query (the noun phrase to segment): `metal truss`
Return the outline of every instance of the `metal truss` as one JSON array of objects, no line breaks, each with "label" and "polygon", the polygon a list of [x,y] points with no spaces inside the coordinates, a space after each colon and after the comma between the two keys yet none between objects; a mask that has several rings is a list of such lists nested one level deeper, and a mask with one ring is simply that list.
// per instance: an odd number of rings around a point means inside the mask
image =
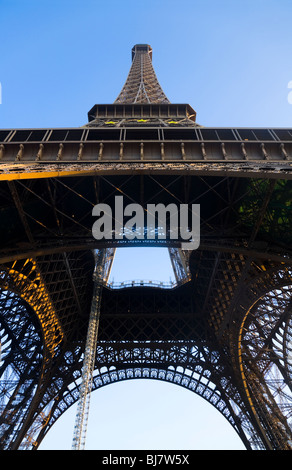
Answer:
[{"label": "metal truss", "polygon": [[[249,277],[259,279],[269,268],[289,263],[289,238],[283,236],[289,232],[289,206],[285,202],[291,190],[288,181],[250,180],[200,178],[187,182],[183,177],[175,176],[164,179],[151,176],[143,185],[148,191],[137,194],[135,177],[101,178],[90,186],[99,188],[99,200],[108,201],[118,190],[126,199],[146,202],[155,200],[201,202],[205,207],[201,224],[203,242],[199,250],[191,254],[187,264],[192,279],[179,290],[175,289],[163,294],[161,289],[149,289],[145,297],[145,288],[115,291],[104,289],[99,339],[105,354],[118,347],[115,353],[117,374],[112,373],[109,377],[125,377],[119,370],[128,367],[126,377],[140,375],[134,363],[127,361],[147,338],[151,338],[152,350],[159,358],[161,343],[164,351],[174,342],[191,343],[195,351],[202,342],[208,344],[204,349],[205,354],[228,362],[224,351],[231,351],[235,362],[238,352],[240,330],[231,334],[229,330],[237,298],[242,299],[242,290]],[[42,282],[45,287],[43,307],[37,315],[39,327],[47,338],[46,375],[39,375],[40,365],[35,370],[34,388],[38,382],[38,404],[31,415],[25,419],[25,408],[20,408],[17,420],[25,424],[15,439],[15,421],[6,419],[7,427],[3,446],[33,448],[37,446],[62,409],[66,410],[63,400],[73,385],[62,380],[65,369],[77,390],[81,371],[82,346],[87,330],[87,317],[82,313],[88,311],[94,260],[93,254],[87,255],[84,245],[75,252],[69,236],[65,257],[63,244],[59,250],[59,231],[62,226],[63,238],[72,233],[76,236],[79,229],[82,242],[90,230],[85,220],[94,203],[95,191],[90,201],[88,179],[79,179],[72,182],[50,181],[46,188],[36,182],[18,182],[3,191],[2,196],[14,201],[31,248],[50,247],[51,252],[27,260],[25,251],[18,261],[7,262],[3,275],[3,285],[17,293],[37,311],[34,291]],[[274,403],[257,407],[257,416],[279,416],[278,424],[257,428],[252,407],[246,397],[252,394],[245,389],[246,380],[234,372],[241,369],[239,363],[229,372],[228,381],[224,382],[225,372],[219,379],[216,367],[209,369],[216,387],[223,383],[240,397],[231,420],[248,448],[285,448],[290,439],[282,431],[282,441],[276,438],[276,429],[287,426],[284,410],[289,420],[290,406],[287,391],[281,394],[281,407]],[[145,361],[139,366],[142,376],[159,377],[181,377],[182,383],[187,383],[190,372],[178,374],[178,359],[172,354],[172,361],[157,365],[155,361],[149,365],[147,353],[141,350],[140,355]],[[74,217],[62,202],[73,196],[88,208],[82,212],[82,219]],[[281,326],[283,349],[280,363],[290,349],[291,325],[284,317]],[[277,382],[269,376],[260,376],[265,388],[269,383],[275,395],[275,388],[279,389],[279,376],[286,367],[278,368]],[[103,367],[108,367],[107,359],[101,363],[98,355],[95,368],[106,381]],[[52,218],[47,211],[46,226],[41,216],[43,206],[52,209]],[[276,285],[263,280],[263,292],[273,291]],[[204,392],[204,371],[194,390]],[[53,187],[54,206],[46,202]],[[259,400],[257,385],[253,390],[255,400]],[[169,248],[175,258],[178,253],[177,248]],[[59,362],[59,366],[52,370],[52,360]],[[251,375],[247,371],[249,387],[252,387]],[[232,397],[226,397],[225,402],[226,408]],[[280,276],[279,281],[279,293],[283,284]],[[5,376],[9,378],[9,369],[5,368]],[[188,364],[188,371],[192,371],[192,365]],[[114,253],[111,248],[109,261]],[[193,289],[195,302],[191,293]]]},{"label": "metal truss", "polygon": [[80,393],[72,446],[73,450],[85,449],[87,427],[90,399],[92,388],[93,374],[95,363],[95,359],[97,343],[99,323],[100,319],[100,309],[104,276],[104,270],[106,251],[101,249],[96,256],[96,263],[93,278],[94,284],[94,288],[90,313],[88,329],[84,354],[82,373],[82,382],[80,386]]},{"label": "metal truss", "polygon": [[[250,306],[241,320],[239,332],[238,357],[239,368],[252,412],[256,416],[257,426],[266,441],[266,446],[271,448],[291,449],[292,400],[291,391],[291,368],[289,364],[291,351],[291,338],[289,332],[291,328],[291,269],[270,267],[264,274],[257,279],[251,279],[247,284],[247,292],[241,296],[241,310],[247,302],[246,295]],[[234,311],[234,319],[238,318],[238,305]],[[238,323],[234,320],[234,324]]]},{"label": "metal truss", "polygon": [[173,270],[177,284],[181,283],[186,282],[191,279],[191,276],[189,268],[189,257],[190,253],[187,251],[179,248],[169,247],[169,253]]},{"label": "metal truss", "polygon": [[[249,448],[250,444],[245,434],[253,428],[248,420],[248,416],[244,417],[243,405],[238,394],[231,384],[228,370],[228,366],[223,367],[218,351],[211,354],[207,343],[199,345],[194,342],[171,342],[165,343],[160,341],[154,342],[111,342],[99,342],[97,348],[96,368],[93,379],[93,390],[118,381],[133,379],[152,379],[170,382],[188,389],[200,395],[220,411],[235,429]],[[51,425],[68,407],[75,403],[78,396],[78,379],[75,386],[71,386],[69,391],[64,395],[63,400],[53,410]],[[230,400],[232,395],[232,405]]]},{"label": "metal truss", "polygon": [[116,103],[121,103],[125,102],[130,103],[169,103],[169,102],[158,82],[152,63],[152,48],[148,45],[135,45],[132,50],[132,65],[125,84],[115,102]]},{"label": "metal truss", "polygon": [[29,412],[30,406],[33,401],[37,383],[43,366],[43,357],[44,353],[42,341],[42,333],[37,323],[32,310],[27,308],[26,303],[17,295],[10,290],[1,290],[0,300],[1,308],[1,327],[0,331],[1,351],[0,374],[1,374],[0,391],[0,401],[1,417],[0,421],[1,445],[2,450],[10,446],[7,443],[15,440],[21,427],[22,421]]},{"label": "metal truss", "polygon": [[[240,435],[247,448],[266,448],[266,444],[254,421],[255,406],[245,403],[245,396],[252,400],[260,400],[260,405],[256,406],[257,417],[266,422],[265,431],[269,430],[273,439],[272,448],[289,448],[289,423],[291,416],[291,395],[287,390],[287,372],[283,360],[289,362],[291,325],[291,312],[287,313],[285,305],[290,297],[290,287],[282,287],[291,281],[290,270],[280,273],[274,269],[272,273],[262,275],[262,283],[268,291],[267,295],[259,300],[257,308],[254,308],[253,319],[259,315],[255,312],[265,309],[271,310],[268,303],[270,295],[275,295],[275,291],[283,292],[283,298],[277,301],[280,306],[273,315],[273,323],[269,323],[265,314],[261,314],[270,333],[263,336],[268,343],[275,341],[277,347],[272,351],[266,351],[255,333],[255,325],[259,328],[256,320],[251,320],[249,328],[244,327],[245,335],[241,340],[243,347],[247,348],[244,370],[249,372],[251,360],[253,368],[247,377],[234,377],[235,371],[243,368],[231,368],[228,344],[220,347],[201,317],[195,321],[192,315],[185,316],[186,325],[192,339],[175,340],[175,336],[185,337],[186,328],[182,322],[184,317],[183,310],[190,312],[190,306],[177,304],[173,307],[174,311],[180,310],[180,316],[173,316],[172,323],[169,307],[175,297],[180,304],[186,296],[182,293],[181,302],[175,294],[164,307],[166,313],[162,313],[159,321],[150,314],[154,310],[148,305],[149,314],[140,313],[140,322],[137,323],[137,312],[115,314],[118,325],[114,320],[114,313],[102,312],[101,337],[112,337],[113,331],[119,332],[121,338],[125,337],[123,331],[130,331],[129,336],[142,339],[134,340],[98,341],[96,353],[95,372],[93,380],[93,390],[114,381],[136,378],[151,378],[169,381],[188,388],[209,401],[225,416]],[[58,417],[70,406],[77,401],[83,362],[82,357],[82,348],[76,344],[75,349],[62,354],[62,363],[55,370],[53,375],[55,383],[48,388],[38,414],[41,418],[39,427],[34,426],[28,434],[31,447],[37,446]],[[111,311],[116,312],[117,305],[128,312],[130,304],[133,308],[132,298],[129,294],[125,305],[124,292],[112,304]],[[143,287],[135,303],[136,309],[141,310],[141,297],[145,296]],[[169,341],[147,339],[151,330],[153,338],[162,338],[165,334]],[[242,382],[248,383],[249,393],[245,395]],[[254,356],[255,344],[259,355],[264,356],[262,360]],[[276,375],[274,369],[277,362],[280,366]],[[229,340],[232,348],[233,335],[229,334]],[[281,430],[281,440],[274,440]],[[238,327],[236,314],[234,314],[234,324]],[[248,291],[247,296],[250,305],[252,299]],[[155,295],[159,297],[161,291],[157,290]],[[258,365],[265,362],[263,369]],[[288,434],[285,437],[283,426]],[[234,357],[243,357],[237,353]],[[252,377],[256,369],[256,378]],[[283,382],[283,370],[286,374]],[[164,335],[161,329],[164,324]],[[256,388],[252,388],[255,380]],[[152,298],[149,291],[148,299]],[[279,343],[283,345],[281,350]]]},{"label": "metal truss", "polygon": [[[83,439],[90,392],[113,382],[137,378],[162,380],[182,386],[204,398],[222,413],[241,438],[247,449],[292,449],[291,420],[292,323],[291,318],[292,259],[291,254],[291,204],[292,196],[291,171],[292,131],[288,129],[207,129],[196,124],[196,112],[188,105],[170,104],[156,78],[151,61],[152,49],[147,45],[136,45],[132,51],[133,63],[127,80],[116,102],[111,105],[95,105],[88,113],[89,122],[84,127],[73,129],[44,129],[0,130],[0,200],[1,216],[0,239],[0,335],[1,342],[0,383],[0,443],[2,449],[36,449],[58,418],[74,403],[80,403],[77,419],[78,438]],[[123,195],[125,204],[137,202],[146,210],[148,203],[201,204],[200,245],[194,252],[182,251],[180,241],[167,240],[94,240],[92,236],[92,209],[98,203],[106,203],[113,209],[115,195]],[[126,285],[118,289],[107,285],[116,247],[143,246],[163,246],[168,248],[177,283],[170,289],[150,285]],[[96,288],[93,281],[96,253],[105,252],[102,293],[99,309],[93,308]],[[90,354],[84,363],[85,344],[88,337],[93,340],[90,345]],[[95,314],[93,334],[88,329],[90,315],[94,310]]]}]

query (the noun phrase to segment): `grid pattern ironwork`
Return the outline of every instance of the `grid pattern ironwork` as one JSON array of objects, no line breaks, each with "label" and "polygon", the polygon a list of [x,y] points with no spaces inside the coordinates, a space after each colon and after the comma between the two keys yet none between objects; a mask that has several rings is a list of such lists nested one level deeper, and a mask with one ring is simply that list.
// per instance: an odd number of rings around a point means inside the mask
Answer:
[{"label": "grid pattern ironwork", "polygon": [[197,124],[195,111],[188,105],[170,104],[157,81],[151,62],[152,49],[147,44],[133,47],[133,64],[128,78],[116,102],[111,105],[95,105],[89,113],[87,125],[74,129],[0,130],[0,204],[1,210],[0,245],[0,325],[1,351],[0,374],[0,443],[2,449],[36,449],[55,422],[79,397],[84,352],[93,291],[94,252],[107,249],[107,273],[109,273],[116,247],[136,244],[129,241],[97,241],[92,238],[92,209],[99,201],[113,206],[114,195],[123,195],[125,203],[136,202],[145,208],[148,203],[201,204],[201,241],[199,249],[186,255],[173,240],[167,239],[160,245],[168,247],[176,274],[177,284],[171,289],[148,285],[126,285],[118,290],[103,286],[98,337],[93,369],[92,386],[94,390],[120,380],[149,378],[166,381],[185,387],[206,399],[223,414],[241,438],[247,449],[291,449],[291,354],[291,275],[292,192],[291,175],[292,129],[207,129]]}]

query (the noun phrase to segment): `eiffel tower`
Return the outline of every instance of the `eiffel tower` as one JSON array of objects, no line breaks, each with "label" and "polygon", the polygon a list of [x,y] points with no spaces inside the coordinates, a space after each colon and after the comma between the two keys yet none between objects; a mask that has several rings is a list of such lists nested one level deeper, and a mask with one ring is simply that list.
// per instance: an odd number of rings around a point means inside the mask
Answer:
[{"label": "eiffel tower", "polygon": [[[124,86],[113,104],[96,104],[88,113],[88,123],[77,128],[0,129],[0,202],[1,216],[0,239],[1,290],[0,333],[1,342],[0,383],[1,422],[0,441],[2,450],[36,450],[57,419],[72,405],[81,401],[87,340],[92,339],[88,382],[92,391],[115,382],[131,379],[155,379],[179,385],[199,395],[220,411],[249,450],[290,450],[292,446],[291,419],[292,326],[291,312],[292,260],[291,254],[292,212],[292,128],[209,128],[197,123],[195,110],[188,104],[172,104],[165,95],[158,81],[152,65],[152,47],[138,43],[132,50],[132,65]],[[200,243],[198,249],[186,250],[179,241],[167,236],[163,239],[155,233],[153,239],[95,239],[92,233],[94,207],[102,202],[113,209],[116,196],[123,196],[124,204],[137,203],[145,209],[148,204],[200,204]],[[177,282],[171,286],[151,282],[114,285],[108,280],[116,248],[124,246],[160,246],[168,249]],[[97,337],[90,337],[89,325],[92,313],[95,317]]]}]

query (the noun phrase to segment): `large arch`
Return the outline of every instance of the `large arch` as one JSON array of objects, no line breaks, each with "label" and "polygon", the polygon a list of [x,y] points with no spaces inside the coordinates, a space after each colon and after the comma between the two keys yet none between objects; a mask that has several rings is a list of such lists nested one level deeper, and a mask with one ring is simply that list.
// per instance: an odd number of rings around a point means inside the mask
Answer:
[{"label": "large arch", "polygon": [[[212,450],[243,450],[247,448],[238,434],[226,417],[205,399],[187,388],[178,384],[159,379],[145,377],[117,381],[97,389],[91,394],[89,417],[87,427],[85,449],[106,451],[112,449],[119,450],[175,449]],[[73,448],[73,441],[78,406],[76,402],[62,414],[45,436],[39,446],[39,450],[69,450]]]},{"label": "large arch", "polygon": [[[194,392],[209,402],[224,416],[237,432],[247,448],[253,447],[257,432],[254,427],[253,414],[253,406],[249,408],[238,388],[238,384],[220,350],[214,350],[214,342],[208,342],[207,337],[202,340],[198,337],[193,340],[183,341],[123,341],[99,341],[97,347],[96,365],[93,382],[93,390],[118,382],[134,379],[151,379],[176,384]],[[36,449],[46,434],[60,416],[78,400],[78,391],[81,378],[82,356],[81,345],[73,351],[60,350],[65,360],[60,369],[56,369],[56,380],[58,380],[58,393],[54,392],[54,382],[38,408],[39,421],[35,419],[35,433],[28,434],[34,439]],[[246,286],[244,298],[233,314],[234,326],[231,337],[234,342],[233,346],[237,352],[239,362],[243,356],[238,353],[244,344],[242,335],[243,327],[249,344],[256,344],[247,336],[254,332],[253,328],[249,331],[250,326],[254,325],[265,298],[269,293],[274,291],[287,293],[287,286],[291,286],[291,271],[287,268],[279,269],[274,267],[260,276],[254,276]],[[283,351],[290,350],[288,344],[291,334],[291,323],[280,324],[277,341],[281,343]],[[246,373],[250,373],[251,355],[246,354],[242,364]],[[273,321],[285,320],[279,309],[277,314]],[[249,390],[256,383],[251,373],[249,377]],[[290,300],[290,293],[284,297],[288,307]],[[68,374],[68,378],[59,376],[62,370]],[[265,405],[271,411],[270,404],[266,399]],[[267,326],[273,332],[273,323]],[[276,358],[269,356],[266,362]],[[262,395],[266,398],[266,389]],[[244,381],[244,374],[239,378]],[[242,366],[237,368],[242,372]],[[260,448],[259,436],[257,442]],[[261,411],[258,404],[257,411]],[[280,357],[280,363],[284,359]]]},{"label": "large arch", "polygon": [[[157,348],[151,350],[147,343],[143,347],[138,342],[130,354],[126,364],[122,365],[119,358],[115,366],[113,361],[108,366],[104,365],[94,371],[92,392],[111,384],[124,381],[150,379],[174,384],[193,392],[207,401],[218,410],[236,431],[246,448],[250,449],[249,435],[253,431],[247,415],[243,418],[244,408],[241,398],[235,389],[227,375],[227,370],[223,370],[219,355],[215,353],[209,354],[207,348],[198,347],[193,344],[188,347],[184,344],[172,344],[167,353],[169,358],[165,358],[166,350],[164,344],[157,344]],[[62,400],[52,403],[47,424],[36,439],[38,446],[49,430],[65,411],[78,401],[79,396],[80,374],[77,379],[67,387],[62,396]],[[99,344],[97,350],[97,362],[105,364],[103,355],[108,354],[104,345]],[[139,362],[139,358],[148,356],[148,364]],[[114,358],[117,351],[113,345],[112,353]],[[119,353],[121,356],[126,352],[119,348]],[[129,353],[128,347],[125,343],[125,350]],[[168,359],[172,356],[172,364]]]},{"label": "large arch", "polygon": [[35,260],[29,259],[18,262],[14,262],[6,266],[1,266],[0,273],[0,307],[1,311],[0,326],[0,335],[1,357],[0,367],[1,387],[0,393],[1,415],[1,447],[5,449],[22,434],[17,425],[20,416],[22,417],[21,424],[24,429],[33,418],[32,413],[39,401],[39,397],[43,394],[43,389],[51,363],[63,338],[63,333],[54,308],[40,274]]},{"label": "large arch", "polygon": [[12,290],[2,288],[0,291],[0,308],[1,312],[0,325],[0,345],[1,349],[0,360],[0,404],[1,412],[0,435],[1,448],[5,449],[10,439],[15,439],[17,435],[17,419],[20,414],[24,415],[28,412],[36,392],[37,386],[41,378],[44,361],[44,356],[42,332],[35,317],[33,310],[25,300]]},{"label": "large arch", "polygon": [[250,409],[259,432],[266,443],[272,449],[272,445],[284,449],[291,449],[292,438],[291,425],[292,390],[291,367],[291,332],[292,312],[291,305],[292,283],[292,274],[290,266],[282,266],[281,269],[273,267],[267,270],[260,276],[250,279],[242,296],[240,305],[235,308],[233,320],[238,337],[235,355],[237,359],[242,382]]}]

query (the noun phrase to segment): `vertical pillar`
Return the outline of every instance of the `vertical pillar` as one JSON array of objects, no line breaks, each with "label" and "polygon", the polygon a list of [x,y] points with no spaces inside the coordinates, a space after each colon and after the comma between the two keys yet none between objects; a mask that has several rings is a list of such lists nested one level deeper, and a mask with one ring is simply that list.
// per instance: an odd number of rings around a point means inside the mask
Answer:
[{"label": "vertical pillar", "polygon": [[79,392],[79,398],[75,423],[72,447],[72,450],[84,450],[85,446],[89,409],[90,401],[96,352],[96,348],[98,333],[100,314],[100,309],[103,281],[103,276],[105,261],[105,250],[99,250],[96,257],[95,271],[93,275],[94,287],[90,314],[83,362],[82,375],[82,380]]}]

